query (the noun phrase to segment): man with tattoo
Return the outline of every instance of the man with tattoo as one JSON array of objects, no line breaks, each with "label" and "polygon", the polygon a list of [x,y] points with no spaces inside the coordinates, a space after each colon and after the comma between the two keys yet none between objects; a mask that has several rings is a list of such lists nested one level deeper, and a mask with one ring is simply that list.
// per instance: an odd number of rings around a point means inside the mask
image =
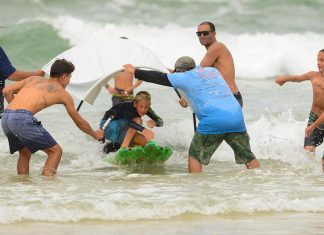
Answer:
[{"label": "man with tattoo", "polygon": [[44,109],[55,104],[63,104],[71,118],[80,130],[98,140],[103,138],[103,130],[94,131],[86,120],[84,120],[76,110],[71,95],[65,89],[70,81],[71,75],[75,68],[72,63],[63,59],[58,59],[52,64],[49,80],[39,76],[33,76],[13,84],[4,88],[3,92],[8,104],[3,114],[1,123],[2,128],[8,139],[11,154],[19,150],[19,157],[17,165],[17,174],[29,174],[29,163],[32,154],[39,150],[41,150],[47,154],[47,158],[42,173],[45,176],[51,176],[55,174],[62,155],[62,150],[51,135],[44,129],[40,122],[33,115]]}]

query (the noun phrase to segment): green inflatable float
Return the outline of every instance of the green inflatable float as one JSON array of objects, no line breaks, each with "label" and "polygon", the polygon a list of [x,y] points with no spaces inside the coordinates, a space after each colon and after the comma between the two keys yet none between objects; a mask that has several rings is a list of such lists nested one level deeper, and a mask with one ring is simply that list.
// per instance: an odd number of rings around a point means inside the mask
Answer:
[{"label": "green inflatable float", "polygon": [[149,163],[160,162],[164,162],[168,160],[171,155],[172,155],[173,151],[171,148],[166,146],[164,147],[157,145],[157,143],[153,141],[149,141],[144,147],[140,146],[136,146],[132,148],[121,148],[117,151],[113,157],[108,157],[106,160],[111,163],[115,163],[121,165],[125,165],[127,164],[137,162],[135,163],[145,162]]}]

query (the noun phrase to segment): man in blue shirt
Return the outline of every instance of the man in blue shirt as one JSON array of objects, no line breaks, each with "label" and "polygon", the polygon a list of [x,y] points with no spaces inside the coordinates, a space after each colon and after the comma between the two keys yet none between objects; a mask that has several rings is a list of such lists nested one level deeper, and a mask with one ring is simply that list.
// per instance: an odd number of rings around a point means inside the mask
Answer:
[{"label": "man in blue shirt", "polygon": [[260,167],[259,161],[255,157],[251,150],[249,140],[249,136],[246,130],[244,119],[240,104],[235,98],[227,84],[220,73],[216,68],[208,67],[204,68],[199,66],[196,67],[194,60],[189,57],[185,56],[179,58],[176,63],[174,73],[168,74],[159,72],[136,69],[130,64],[124,66],[125,70],[135,75],[135,78],[149,82],[181,89],[185,93],[190,104],[199,121],[197,129],[190,145],[188,162],[189,172],[194,173],[198,173],[202,171],[202,165],[208,165],[211,157],[224,139],[234,151],[236,163],[246,165],[247,169],[258,168]]},{"label": "man in blue shirt", "polygon": [[44,72],[42,70],[30,71],[24,71],[18,70],[14,67],[12,65],[6,54],[2,48],[0,46],[0,120],[4,109],[4,97],[2,93],[2,91],[5,86],[5,81],[6,79],[16,81],[22,80],[28,77],[33,76],[44,76]]}]

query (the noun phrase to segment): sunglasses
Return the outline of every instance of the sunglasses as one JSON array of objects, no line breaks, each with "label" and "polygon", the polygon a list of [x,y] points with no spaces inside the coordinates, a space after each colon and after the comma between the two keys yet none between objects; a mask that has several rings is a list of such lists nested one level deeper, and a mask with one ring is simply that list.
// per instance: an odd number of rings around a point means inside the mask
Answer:
[{"label": "sunglasses", "polygon": [[196,34],[199,38],[202,34],[204,36],[208,36],[211,31],[200,31],[196,32]]}]

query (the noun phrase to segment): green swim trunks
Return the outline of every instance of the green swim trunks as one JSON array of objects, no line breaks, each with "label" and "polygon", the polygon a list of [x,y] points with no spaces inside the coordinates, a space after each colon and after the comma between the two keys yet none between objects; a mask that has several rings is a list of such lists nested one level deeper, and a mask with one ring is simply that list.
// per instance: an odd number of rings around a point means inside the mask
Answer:
[{"label": "green swim trunks", "polygon": [[249,140],[250,140],[249,136],[247,132],[230,133],[218,134],[201,134],[196,132],[192,140],[189,150],[189,155],[197,160],[204,165],[208,165],[211,157],[216,150],[224,139],[228,143],[233,150],[235,155],[235,160],[237,164],[244,164],[248,163],[253,160],[256,159],[254,155],[251,150]]}]

